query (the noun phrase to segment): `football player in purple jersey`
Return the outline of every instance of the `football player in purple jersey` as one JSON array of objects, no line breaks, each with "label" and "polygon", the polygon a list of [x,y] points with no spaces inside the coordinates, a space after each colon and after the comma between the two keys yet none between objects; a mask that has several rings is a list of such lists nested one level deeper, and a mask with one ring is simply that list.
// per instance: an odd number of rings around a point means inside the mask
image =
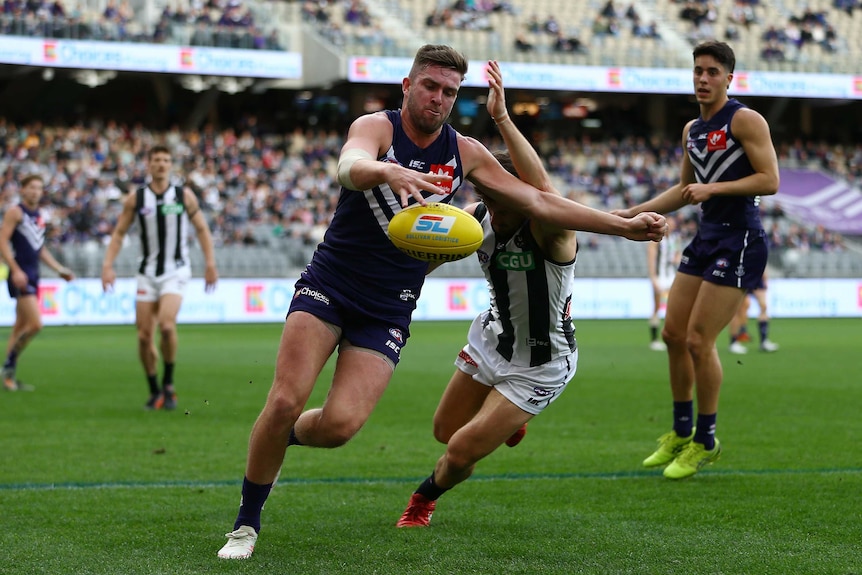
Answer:
[{"label": "football player in purple jersey", "polygon": [[[668,299],[665,323],[662,336],[667,348],[673,406],[673,429],[659,438],[658,449],[643,461],[645,467],[666,466],[663,475],[671,479],[681,479],[695,474],[704,466],[718,459],[722,448],[715,436],[716,420],[723,372],[716,346],[716,338],[735,314],[748,289],[755,288],[765,269],[767,258],[767,242],[758,208],[760,196],[776,194],[779,186],[778,163],[768,124],[760,114],[727,95],[736,65],[733,49],[724,42],[708,41],[694,47],[693,84],[701,115],[685,124],[682,134],[682,144],[687,152],[683,157],[679,182],[659,195],[634,207],[616,211],[619,215],[629,216],[648,210],[667,214],[690,204],[700,206],[700,220],[697,234],[684,250]],[[697,400],[697,420],[694,416],[694,396]]]},{"label": "football player in purple jersey", "polygon": [[[342,187],[335,213],[324,237],[299,280],[285,321],[271,391],[251,433],[240,507],[234,526],[218,556],[225,559],[244,559],[252,555],[260,528],[262,507],[280,470],[288,445],[334,448],[345,444],[361,429],[388,385],[409,336],[410,322],[429,264],[403,254],[387,238],[388,223],[395,214],[410,205],[449,201],[465,178],[486,188],[520,212],[562,228],[591,230],[596,224],[635,240],[659,240],[665,235],[665,217],[648,212],[629,219],[594,210],[552,194],[545,194],[510,174],[479,141],[459,134],[447,121],[467,71],[467,59],[449,46],[427,45],[419,49],[407,77],[402,80],[403,108],[362,115],[352,123],[338,161],[338,179]],[[321,369],[337,349],[338,356],[330,389],[322,408],[305,408]]]}]

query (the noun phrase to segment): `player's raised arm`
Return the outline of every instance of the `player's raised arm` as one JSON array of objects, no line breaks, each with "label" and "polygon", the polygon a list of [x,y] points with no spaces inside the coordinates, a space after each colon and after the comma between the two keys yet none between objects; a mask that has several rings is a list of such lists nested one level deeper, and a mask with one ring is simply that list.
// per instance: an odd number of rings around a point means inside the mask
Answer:
[{"label": "player's raised arm", "polygon": [[502,136],[510,155],[512,161],[520,179],[543,191],[558,192],[551,184],[549,176],[540,157],[531,144],[515,125],[507,110],[502,75],[497,61],[489,61],[487,70],[489,87],[487,109]]},{"label": "player's raised arm", "polygon": [[620,236],[639,241],[660,241],[667,229],[666,218],[654,213],[644,213],[632,218],[626,218],[586,206],[552,193],[545,193],[509,174],[482,144],[469,137],[459,136],[459,148],[467,177],[494,199],[513,209],[521,211],[529,217],[563,229],[578,230]]},{"label": "player's raised arm", "polygon": [[401,197],[401,203],[405,208],[411,195],[423,206],[427,203],[420,192],[425,191],[443,195],[447,191],[436,184],[442,181],[451,181],[451,176],[418,172],[391,162],[381,162],[376,159],[384,154],[392,141],[393,129],[391,123],[383,112],[362,116],[355,120],[349,129],[347,139],[340,153],[337,171],[339,183],[345,188],[351,190],[368,190],[385,183]]}]

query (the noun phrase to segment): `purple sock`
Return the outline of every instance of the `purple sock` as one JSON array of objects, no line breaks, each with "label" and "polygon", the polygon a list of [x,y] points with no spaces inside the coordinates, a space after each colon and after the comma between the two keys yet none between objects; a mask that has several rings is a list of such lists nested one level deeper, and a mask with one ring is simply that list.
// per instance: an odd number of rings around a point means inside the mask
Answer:
[{"label": "purple sock", "polygon": [[693,441],[704,445],[707,450],[712,450],[715,446],[715,433],[717,414],[703,415],[705,414],[698,414],[695,435]]},{"label": "purple sock", "polygon": [[272,488],[272,483],[264,485],[255,484],[244,477],[242,489],[242,498],[238,515],[234,527],[234,531],[243,525],[253,527],[259,534],[261,525],[261,512],[265,502]]},{"label": "purple sock", "polygon": [[673,429],[679,437],[688,437],[692,434],[693,416],[693,401],[675,402],[673,404],[673,417],[674,415]]}]

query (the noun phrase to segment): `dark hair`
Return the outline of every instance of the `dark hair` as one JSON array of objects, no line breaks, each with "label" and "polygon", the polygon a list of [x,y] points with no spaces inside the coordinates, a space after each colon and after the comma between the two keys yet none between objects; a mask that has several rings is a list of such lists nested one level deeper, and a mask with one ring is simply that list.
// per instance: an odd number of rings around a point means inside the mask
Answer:
[{"label": "dark hair", "polygon": [[159,153],[163,153],[172,156],[172,155],[168,147],[164,145],[155,145],[149,149],[147,156],[148,160],[152,158],[155,154]]},{"label": "dark hair", "polygon": [[718,62],[724,66],[728,73],[733,73],[735,66],[735,55],[733,49],[725,42],[712,40],[702,42],[695,47],[693,51],[693,59],[703,55],[712,56]]},{"label": "dark hair", "polygon": [[519,176],[510,156],[509,152],[506,150],[500,150],[492,153],[496,160],[500,163],[503,168],[515,177],[519,177]]},{"label": "dark hair", "polygon": [[460,73],[463,81],[468,69],[468,62],[464,55],[449,46],[443,45],[434,45],[428,44],[421,47],[417,52],[411,69],[408,77],[412,79],[422,70],[430,66],[437,66],[452,69]]},{"label": "dark hair", "polygon": [[30,182],[38,180],[40,182],[44,185],[44,180],[41,175],[35,174],[29,174],[22,178],[20,183],[21,187],[26,187]]}]

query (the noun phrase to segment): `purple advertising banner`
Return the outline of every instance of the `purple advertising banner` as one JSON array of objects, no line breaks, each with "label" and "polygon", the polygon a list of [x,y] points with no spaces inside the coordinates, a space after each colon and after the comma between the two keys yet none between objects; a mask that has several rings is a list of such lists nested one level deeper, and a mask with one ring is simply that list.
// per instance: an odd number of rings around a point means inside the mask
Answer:
[{"label": "purple advertising banner", "polygon": [[852,187],[846,182],[816,171],[797,169],[789,169],[781,168],[780,173],[781,182],[778,194],[774,196],[769,196],[767,201],[778,203],[787,214],[807,224],[819,224],[829,230],[848,235],[862,235],[862,191]]}]

